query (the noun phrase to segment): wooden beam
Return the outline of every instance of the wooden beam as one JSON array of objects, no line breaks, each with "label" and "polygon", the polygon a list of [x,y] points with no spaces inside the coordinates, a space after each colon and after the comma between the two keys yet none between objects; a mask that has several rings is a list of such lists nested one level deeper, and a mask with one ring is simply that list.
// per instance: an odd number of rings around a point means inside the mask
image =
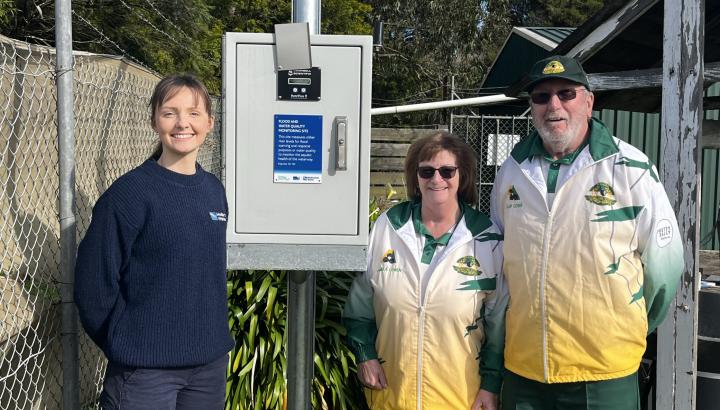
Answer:
[{"label": "wooden beam", "polygon": [[660,0],[633,0],[628,2],[625,6],[606,19],[589,33],[585,35],[583,39],[572,46],[570,41],[564,41],[555,49],[553,53],[569,55],[578,58],[581,62],[585,61],[610,42],[618,35],[649,9],[656,4]]},{"label": "wooden beam", "polygon": [[[611,91],[648,88],[660,88],[663,84],[663,72],[662,68],[652,68],[650,69],[594,73],[588,73],[588,80],[593,91]],[[720,62],[711,62],[704,65],[704,85],[709,86],[716,82],[720,82]],[[520,81],[507,88],[506,95],[511,96],[518,96],[525,91],[520,88],[525,82]]]},{"label": "wooden beam", "polygon": [[404,171],[404,158],[386,157],[373,157],[370,161],[370,167],[371,171]]},{"label": "wooden beam", "polygon": [[371,157],[405,157],[410,146],[410,143],[397,143],[375,142],[371,142]]},{"label": "wooden beam", "polygon": [[[588,74],[588,79],[593,91],[607,91],[640,88],[650,88],[661,87],[663,84],[663,70],[660,68],[636,70]],[[704,84],[707,85],[720,81],[720,62],[713,62],[705,65],[704,70]]]},{"label": "wooden beam", "polygon": [[[412,142],[421,137],[434,134],[440,131],[442,129],[425,129],[381,128],[371,128],[371,141],[387,141],[408,142]],[[448,130],[446,126],[442,130]]]},{"label": "wooden beam", "polygon": [[698,269],[700,232],[699,217],[700,210],[699,167],[701,124],[702,119],[705,0],[664,0],[663,46],[663,67],[661,137],[662,152],[660,161],[662,180],[671,203],[676,211],[681,239],[684,249],[685,269],[674,300],[669,309],[667,318],[658,330],[656,408],[666,410],[690,410],[695,408],[698,317],[697,305],[699,284]]}]

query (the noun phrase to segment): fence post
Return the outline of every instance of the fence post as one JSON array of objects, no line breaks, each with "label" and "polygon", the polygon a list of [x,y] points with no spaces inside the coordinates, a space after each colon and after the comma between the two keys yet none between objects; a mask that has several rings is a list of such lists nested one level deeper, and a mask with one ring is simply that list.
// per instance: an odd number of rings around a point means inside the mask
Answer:
[{"label": "fence post", "polygon": [[74,114],[71,1],[67,0],[57,0],[55,4],[56,75],[57,96],[56,103],[57,115],[59,178],[59,197],[60,249],[62,325],[61,336],[63,352],[62,357],[63,383],[63,409],[79,409],[79,368],[77,315],[74,303],[73,290],[76,249],[76,224],[74,212],[75,194],[75,177],[74,173],[75,163]]}]

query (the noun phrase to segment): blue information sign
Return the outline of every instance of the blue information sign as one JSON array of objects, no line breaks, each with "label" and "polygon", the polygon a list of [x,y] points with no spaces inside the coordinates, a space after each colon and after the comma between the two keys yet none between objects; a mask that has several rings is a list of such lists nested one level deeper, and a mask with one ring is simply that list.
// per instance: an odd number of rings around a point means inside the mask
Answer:
[{"label": "blue information sign", "polygon": [[277,183],[321,183],[322,171],[322,115],[292,115],[276,114],[274,118],[274,151],[273,180]]}]

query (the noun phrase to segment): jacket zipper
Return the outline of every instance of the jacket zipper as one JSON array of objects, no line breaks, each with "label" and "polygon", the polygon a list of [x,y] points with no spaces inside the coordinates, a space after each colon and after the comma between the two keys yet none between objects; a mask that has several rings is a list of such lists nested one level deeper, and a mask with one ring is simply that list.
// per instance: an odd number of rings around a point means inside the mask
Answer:
[{"label": "jacket zipper", "polygon": [[417,410],[422,410],[422,363],[423,349],[424,327],[425,312],[424,305],[421,305],[419,309],[419,321],[418,342],[417,377]]},{"label": "jacket zipper", "polygon": [[545,229],[543,241],[543,255],[541,277],[540,297],[542,321],[542,336],[543,358],[544,379],[547,384],[549,377],[547,343],[547,318],[545,294],[546,280],[548,260],[550,228],[552,224],[552,219],[553,215],[550,211],[548,214],[548,219],[545,225]]}]

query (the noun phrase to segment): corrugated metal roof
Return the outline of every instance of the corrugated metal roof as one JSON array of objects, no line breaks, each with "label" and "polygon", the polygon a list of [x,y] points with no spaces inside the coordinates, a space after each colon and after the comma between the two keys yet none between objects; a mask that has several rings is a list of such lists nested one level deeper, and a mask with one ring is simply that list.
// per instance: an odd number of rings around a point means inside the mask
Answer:
[{"label": "corrugated metal roof", "polygon": [[555,43],[558,44],[571,34],[575,29],[574,27],[523,27],[526,29]]},{"label": "corrugated metal roof", "polygon": [[570,27],[514,27],[508,36],[482,82],[482,87],[506,87],[519,79],[524,73],[528,71],[534,62],[549,55],[550,50],[554,49],[565,38],[573,32],[574,28]]}]

